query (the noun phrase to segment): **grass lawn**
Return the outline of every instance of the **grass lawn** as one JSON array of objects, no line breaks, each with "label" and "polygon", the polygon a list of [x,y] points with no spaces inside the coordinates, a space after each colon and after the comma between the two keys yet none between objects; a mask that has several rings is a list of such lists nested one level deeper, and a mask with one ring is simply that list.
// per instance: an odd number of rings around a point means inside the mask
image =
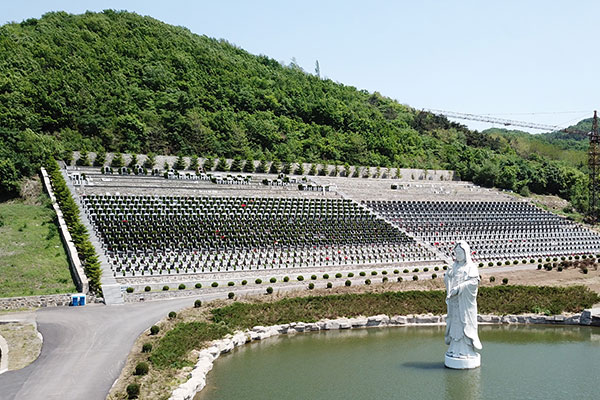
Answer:
[{"label": "grass lawn", "polygon": [[[0,203],[0,297],[7,297],[75,292],[76,290],[71,277],[67,257],[58,232],[58,227],[54,221],[55,213],[48,205],[35,205],[25,204],[20,199]],[[49,205],[49,198],[43,194],[43,202]]]}]

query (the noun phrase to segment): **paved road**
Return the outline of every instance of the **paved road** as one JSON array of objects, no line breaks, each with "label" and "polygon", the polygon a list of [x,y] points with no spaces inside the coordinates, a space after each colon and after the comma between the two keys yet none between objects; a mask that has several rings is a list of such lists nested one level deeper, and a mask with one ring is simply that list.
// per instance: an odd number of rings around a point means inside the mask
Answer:
[{"label": "paved road", "polygon": [[41,309],[36,312],[38,327],[44,339],[42,350],[38,359],[27,367],[17,371],[10,371],[0,375],[0,400],[56,400],[86,400],[105,399],[114,381],[118,378],[127,356],[137,337],[152,324],[161,319],[170,311],[192,306],[195,299],[200,298],[207,300],[227,296],[223,293],[207,296],[114,306],[90,305],[81,308],[73,307],[64,307]]}]

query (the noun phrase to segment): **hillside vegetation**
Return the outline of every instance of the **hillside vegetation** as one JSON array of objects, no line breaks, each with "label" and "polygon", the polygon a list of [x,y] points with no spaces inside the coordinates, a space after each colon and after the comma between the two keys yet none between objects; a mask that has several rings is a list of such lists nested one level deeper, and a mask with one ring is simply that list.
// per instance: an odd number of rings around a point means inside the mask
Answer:
[{"label": "hillside vegetation", "polygon": [[0,151],[0,191],[5,194],[17,194],[21,177],[32,175],[47,156],[63,157],[72,150],[176,154],[268,160],[343,163],[358,165],[453,169],[464,179],[486,186],[495,186],[527,194],[531,191],[559,195],[583,210],[587,204],[586,175],[571,164],[536,154],[522,154],[498,138],[469,130],[444,118],[416,110],[376,93],[370,93],[309,74],[293,63],[286,66],[266,56],[256,56],[224,41],[193,34],[189,30],[131,13],[108,11],[73,16],[63,12],[47,13],[44,17],[0,26]]}]

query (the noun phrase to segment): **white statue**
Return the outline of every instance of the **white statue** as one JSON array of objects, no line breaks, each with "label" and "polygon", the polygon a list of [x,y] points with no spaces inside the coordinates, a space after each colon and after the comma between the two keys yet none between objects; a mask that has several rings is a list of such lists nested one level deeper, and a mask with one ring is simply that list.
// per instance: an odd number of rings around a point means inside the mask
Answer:
[{"label": "white statue", "polygon": [[459,241],[454,248],[455,261],[444,277],[447,293],[446,301],[447,305],[447,312],[445,342],[449,347],[445,357],[445,365],[450,368],[459,369],[475,368],[480,366],[480,354],[474,350],[481,350],[482,346],[478,336],[477,325],[477,303],[476,299],[480,277],[477,267],[471,259],[471,253],[469,245],[463,241]]}]

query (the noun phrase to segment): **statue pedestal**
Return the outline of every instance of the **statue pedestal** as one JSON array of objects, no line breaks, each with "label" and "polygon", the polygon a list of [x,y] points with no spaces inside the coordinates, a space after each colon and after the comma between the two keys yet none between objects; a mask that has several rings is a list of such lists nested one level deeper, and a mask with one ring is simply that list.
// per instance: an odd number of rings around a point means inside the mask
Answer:
[{"label": "statue pedestal", "polygon": [[481,357],[478,353],[476,357],[464,358],[459,358],[451,357],[445,354],[445,367],[453,369],[471,369],[480,367],[481,363]]}]

